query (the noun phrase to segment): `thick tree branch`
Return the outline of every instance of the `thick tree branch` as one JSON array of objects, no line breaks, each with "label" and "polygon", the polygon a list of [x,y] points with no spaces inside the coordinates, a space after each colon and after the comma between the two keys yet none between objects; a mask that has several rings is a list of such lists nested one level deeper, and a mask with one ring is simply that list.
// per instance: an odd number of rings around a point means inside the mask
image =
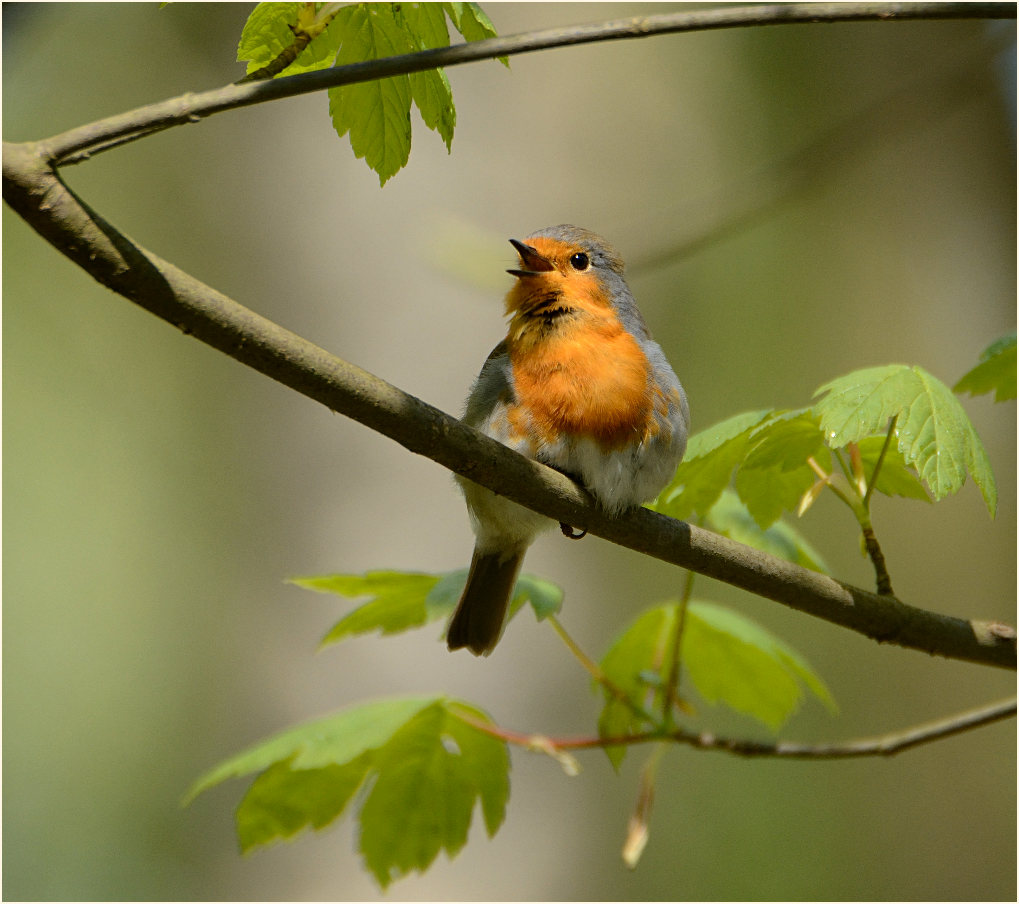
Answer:
[{"label": "thick tree branch", "polygon": [[1016,18],[1016,6],[1012,3],[976,2],[841,2],[837,3],[793,3],[691,10],[506,36],[265,81],[246,82],[153,104],[65,132],[40,144],[40,152],[51,165],[60,166],[80,162],[90,156],[166,128],[196,122],[216,113],[252,104],[390,76],[573,45],[684,32],[753,26],[881,20]]},{"label": "thick tree branch", "polygon": [[1004,624],[962,620],[913,607],[891,597],[881,597],[773,557],[710,532],[643,509],[612,519],[603,514],[576,485],[560,474],[518,454],[433,407],[252,312],[128,239],[71,192],[50,165],[44,148],[37,144],[3,145],[3,195],[8,204],[57,249],[100,282],[184,331],[301,393],[392,438],[409,449],[530,508],[608,540],[761,595],[878,640],[953,658],[1014,669],[1016,665],[1016,632]]}]

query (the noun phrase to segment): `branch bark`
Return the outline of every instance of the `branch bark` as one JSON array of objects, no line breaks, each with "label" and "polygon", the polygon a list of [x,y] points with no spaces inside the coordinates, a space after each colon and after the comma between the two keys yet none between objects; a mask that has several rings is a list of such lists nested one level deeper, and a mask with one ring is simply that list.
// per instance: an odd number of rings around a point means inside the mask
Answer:
[{"label": "branch bark", "polygon": [[78,198],[61,180],[40,144],[3,145],[3,194],[5,201],[54,247],[103,284],[185,332],[303,394],[399,442],[404,447],[532,509],[610,541],[755,593],[878,640],[951,658],[1016,669],[1016,631],[1005,624],[964,620],[914,607],[892,597],[882,597],[784,561],[712,533],[644,509],[609,519],[571,480],[464,425],[456,419],[258,315],[133,242]]}]

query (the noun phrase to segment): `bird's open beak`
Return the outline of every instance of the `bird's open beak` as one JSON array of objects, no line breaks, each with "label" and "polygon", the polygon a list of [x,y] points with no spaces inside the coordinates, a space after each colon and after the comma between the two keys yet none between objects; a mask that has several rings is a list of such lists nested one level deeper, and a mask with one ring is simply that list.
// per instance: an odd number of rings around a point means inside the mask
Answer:
[{"label": "bird's open beak", "polygon": [[508,269],[508,273],[517,277],[530,277],[537,276],[555,269],[553,264],[540,254],[534,248],[515,239],[509,240],[519,254],[523,265],[521,269]]}]

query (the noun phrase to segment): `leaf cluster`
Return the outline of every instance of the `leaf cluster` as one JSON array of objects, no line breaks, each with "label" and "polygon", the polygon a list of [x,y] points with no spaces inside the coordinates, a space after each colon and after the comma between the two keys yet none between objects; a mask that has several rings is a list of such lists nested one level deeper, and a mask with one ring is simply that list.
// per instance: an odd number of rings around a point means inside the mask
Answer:
[{"label": "leaf cluster", "polygon": [[[247,63],[248,78],[291,75],[449,46],[447,18],[466,41],[482,40],[497,34],[491,22],[478,3],[366,3],[343,5],[332,3],[259,3],[248,19],[238,44],[238,60]],[[443,69],[433,69],[384,79],[330,88],[328,92],[330,116],[338,136],[348,135],[355,156],[364,159],[383,184],[408,163],[411,144],[411,103],[417,107],[425,126],[439,134],[449,151],[457,119],[450,83]]]},{"label": "leaf cluster", "polygon": [[[683,701],[665,699],[670,692],[669,679],[677,652],[687,677],[707,704],[721,703],[760,722],[775,732],[798,710],[808,691],[833,711],[836,703],[822,680],[800,655],[753,621],[728,608],[707,601],[673,602],[646,610],[618,637],[600,663],[602,690],[606,701],[597,725],[601,737],[608,739],[633,736],[646,731],[667,733],[672,721],[660,716],[676,704],[685,709]],[[621,745],[609,745],[605,750],[614,766],[619,767],[627,749]],[[673,646],[678,632],[681,636],[681,646]]]},{"label": "leaf cluster", "polygon": [[[946,385],[921,367],[895,364],[856,371],[818,387],[814,406],[793,410],[757,410],[733,416],[692,437],[684,460],[654,505],[657,511],[685,520],[695,516],[706,518],[730,483],[752,517],[762,529],[772,525],[785,510],[803,513],[824,486],[840,489],[861,502],[875,493],[934,502],[961,489],[969,475],[979,489],[992,517],[997,507],[997,488],[985,449],[957,398]],[[995,356],[995,378],[1001,378],[1000,357]],[[847,464],[842,449],[851,455]]]}]

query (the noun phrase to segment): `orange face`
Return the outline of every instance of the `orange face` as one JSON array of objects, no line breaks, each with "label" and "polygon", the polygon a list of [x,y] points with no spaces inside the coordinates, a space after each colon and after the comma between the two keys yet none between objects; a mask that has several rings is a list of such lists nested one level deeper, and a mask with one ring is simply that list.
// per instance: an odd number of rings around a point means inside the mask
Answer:
[{"label": "orange face", "polygon": [[645,439],[658,427],[653,414],[655,401],[649,363],[639,344],[620,322],[603,282],[583,248],[551,238],[537,237],[518,247],[523,267],[515,272],[519,279],[506,298],[507,313],[511,316],[508,343],[520,413],[527,412],[530,429],[549,443],[564,435],[591,438],[608,451]]},{"label": "orange face", "polygon": [[522,274],[506,299],[506,313],[516,319],[517,315],[532,316],[551,315],[568,310],[583,310],[593,315],[602,315],[611,311],[611,306],[604,288],[583,247],[547,237],[536,237],[527,241],[526,245],[517,244],[524,269],[510,272]]}]

